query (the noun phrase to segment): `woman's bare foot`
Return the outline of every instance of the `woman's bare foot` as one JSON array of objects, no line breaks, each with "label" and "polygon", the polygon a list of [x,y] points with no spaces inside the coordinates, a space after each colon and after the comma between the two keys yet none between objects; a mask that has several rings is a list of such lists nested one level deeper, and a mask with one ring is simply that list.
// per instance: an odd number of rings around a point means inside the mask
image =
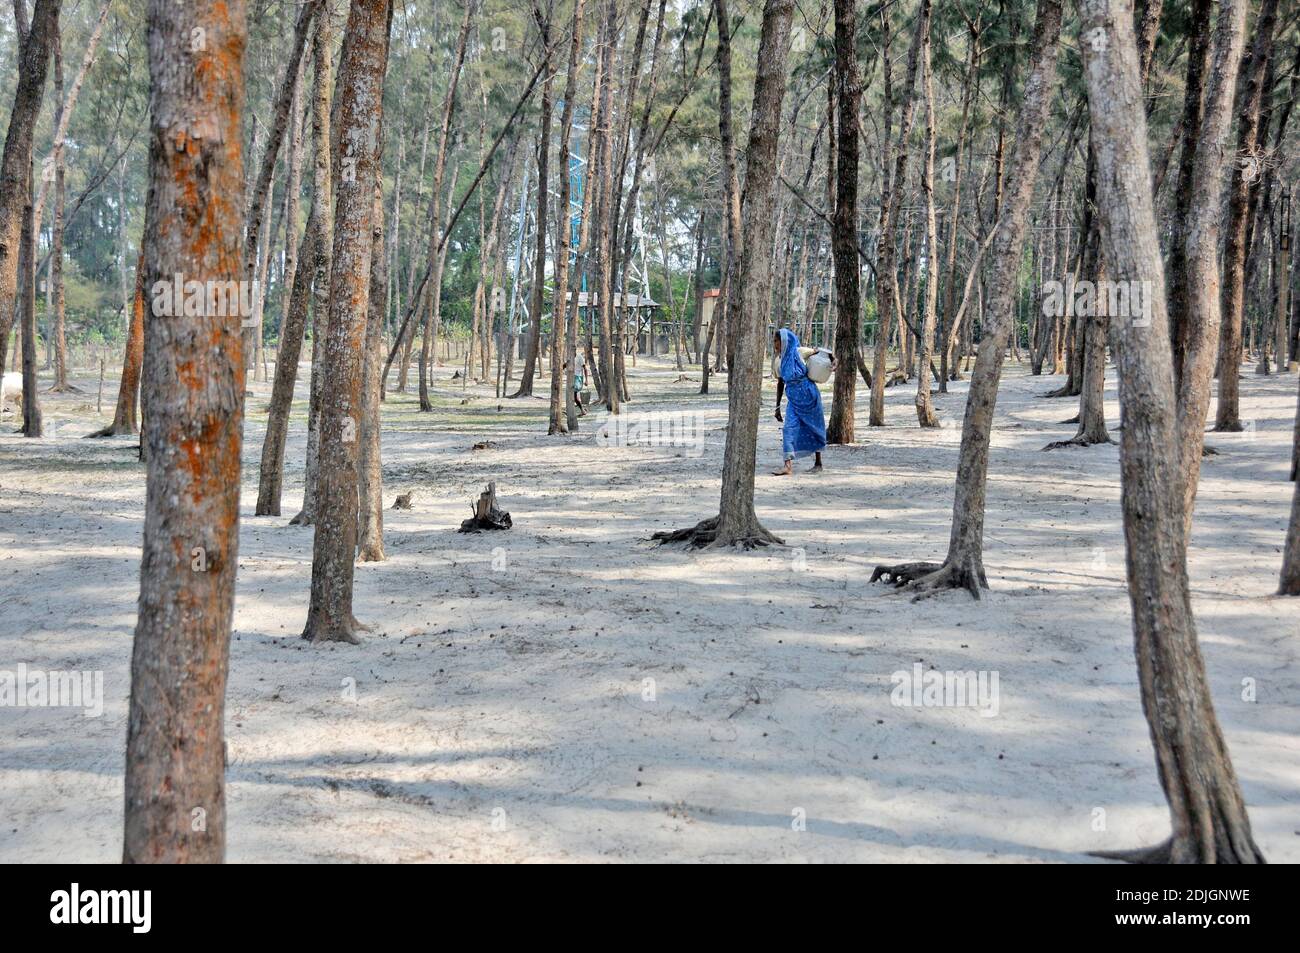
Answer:
[{"label": "woman's bare foot", "polygon": [[772,475],[779,476],[785,476],[792,475],[792,461],[787,460],[784,465],[784,469],[777,471],[773,471]]}]

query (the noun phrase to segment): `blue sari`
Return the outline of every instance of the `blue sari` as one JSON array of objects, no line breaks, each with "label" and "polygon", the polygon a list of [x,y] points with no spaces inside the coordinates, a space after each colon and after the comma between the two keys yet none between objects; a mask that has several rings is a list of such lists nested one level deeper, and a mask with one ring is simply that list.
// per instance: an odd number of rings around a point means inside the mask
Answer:
[{"label": "blue sari", "polygon": [[820,452],[826,447],[826,427],[820,391],[816,383],[808,378],[806,365],[799,353],[799,340],[791,330],[780,329],[782,349],[779,369],[788,402],[783,428],[783,458],[789,460]]}]

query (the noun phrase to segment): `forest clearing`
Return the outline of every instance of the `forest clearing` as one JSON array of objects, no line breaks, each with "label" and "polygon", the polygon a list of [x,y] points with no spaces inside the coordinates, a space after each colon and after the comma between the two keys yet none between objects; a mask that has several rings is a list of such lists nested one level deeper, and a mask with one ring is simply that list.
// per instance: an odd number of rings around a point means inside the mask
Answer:
[{"label": "forest clearing", "polygon": [[[0,27],[0,690],[0,862],[73,864],[480,863],[1009,863],[1242,865],[1300,862],[1300,283],[1292,209],[1300,161],[1300,8],[1291,0],[592,0],[15,0]],[[50,924],[103,923],[99,898],[72,883],[50,895]],[[1115,873],[1100,881],[1108,911],[1149,896]],[[1215,923],[1246,924],[1259,905],[1199,911]]]}]

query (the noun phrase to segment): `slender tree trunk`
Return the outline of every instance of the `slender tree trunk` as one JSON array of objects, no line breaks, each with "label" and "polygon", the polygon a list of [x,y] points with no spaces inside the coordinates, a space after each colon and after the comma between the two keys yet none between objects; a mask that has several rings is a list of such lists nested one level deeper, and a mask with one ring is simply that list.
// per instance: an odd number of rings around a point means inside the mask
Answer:
[{"label": "slender tree trunk", "polygon": [[381,170],[376,179],[369,296],[362,360],[360,445],[357,466],[359,503],[358,562],[382,561],[386,559],[383,537],[383,489],[381,459],[381,422],[380,381],[385,353],[383,334],[386,305],[384,292],[388,281],[388,264],[385,245]]},{"label": "slender tree trunk", "polygon": [[1209,68],[1195,156],[1189,183],[1189,214],[1185,224],[1183,271],[1174,277],[1186,286],[1174,292],[1177,305],[1186,309],[1179,325],[1182,360],[1177,405],[1179,480],[1184,502],[1181,512],[1189,535],[1203,451],[1205,429],[1221,327],[1226,323],[1220,313],[1219,228],[1223,191],[1237,188],[1236,180],[1225,180],[1231,163],[1227,151],[1207,145],[1226,142],[1230,130],[1233,93],[1242,56],[1247,12],[1246,0],[1223,0],[1218,5],[1211,64]]},{"label": "slender tree trunk", "polygon": [[620,413],[620,397],[614,353],[614,303],[612,245],[613,184],[614,175],[612,85],[617,15],[616,0],[611,0],[607,5],[600,52],[604,62],[598,125],[600,132],[599,172],[596,187],[598,191],[597,230],[597,302],[600,332],[599,351],[604,403],[611,414]]},{"label": "slender tree trunk", "polygon": [[323,348],[325,385],[321,402],[311,598],[303,639],[313,642],[358,642],[358,624],[352,612],[354,569],[358,538],[358,436],[364,422],[362,398],[363,357],[369,312],[370,274],[374,233],[375,192],[383,145],[383,82],[386,68],[392,8],[390,0],[352,0],[339,67],[339,95],[335,113],[337,143],[359,143],[348,172],[334,175],[336,204],[331,264],[329,317]]},{"label": "slender tree trunk", "polygon": [[718,353],[725,356],[729,374],[734,354],[733,325],[739,319],[741,284],[738,276],[742,261],[745,241],[741,228],[741,196],[735,154],[732,112],[731,24],[726,0],[713,0],[718,32],[719,113],[720,147],[723,166],[723,201],[725,232],[727,246],[725,282],[725,293],[715,309],[715,320],[722,335]]},{"label": "slender tree trunk", "polygon": [[23,227],[22,220],[24,208],[31,203],[30,190],[25,187],[31,172],[34,127],[39,116],[52,47],[57,29],[60,0],[35,0],[30,25],[19,43],[17,80],[0,167],[0,371],[4,368],[6,354],[16,312],[18,273],[18,256]]},{"label": "slender tree trunk", "polygon": [[989,445],[997,393],[1005,353],[1014,325],[1014,307],[1027,214],[1041,157],[1043,135],[1054,93],[1062,14],[1060,0],[1039,0],[1031,45],[1031,63],[1017,117],[1018,129],[992,245],[994,270],[975,366],[966,404],[959,457],[949,549],[944,564],[916,563],[876,567],[872,579],[886,578],[898,585],[913,583],[920,592],[951,588],[966,588],[976,599],[987,581],[982,559]]},{"label": "slender tree trunk", "polygon": [[421,347],[418,365],[420,412],[430,412],[434,409],[429,396],[429,378],[431,363],[435,359],[440,319],[442,268],[445,257],[441,252],[446,246],[446,233],[439,234],[440,207],[444,174],[447,166],[451,127],[458,86],[465,58],[467,40],[477,0],[466,0],[465,14],[460,27],[441,118],[437,156],[435,160],[430,204],[428,266],[430,274],[425,290]]},{"label": "slender tree trunk", "polygon": [[934,96],[931,60],[931,40],[927,30],[922,49],[922,66],[926,124],[926,150],[922,171],[922,189],[925,199],[926,229],[926,256],[924,300],[918,347],[918,383],[915,402],[919,425],[923,427],[938,427],[931,397],[930,372],[933,352],[938,272],[938,248],[934,190],[935,129]]},{"label": "slender tree trunk", "polygon": [[37,385],[37,360],[36,283],[33,178],[29,166],[29,174],[23,186],[27,201],[23,207],[19,254],[19,297],[18,308],[21,333],[21,344],[23,403],[23,425],[20,431],[24,437],[39,438],[44,436],[42,416]]},{"label": "slender tree trunk", "polygon": [[[66,336],[65,332],[64,239],[66,195],[66,162],[62,147],[55,149],[54,158],[55,199],[53,220],[51,224],[51,245],[47,323],[50,327],[54,354],[54,382],[51,389],[54,393],[68,391]],[[65,110],[61,31],[57,31],[53,54],[54,70],[54,88],[56,100],[56,125],[60,125]]]},{"label": "slender tree trunk", "polygon": [[690,541],[693,545],[740,546],[748,548],[782,542],[761,525],[754,508],[755,455],[770,294],[777,157],[794,0],[765,0],[756,66],[753,107],[746,157],[746,189],[742,211],[743,251],[737,279],[741,285],[733,366],[730,370],[727,435],[724,456],[719,515],[690,529],[655,535],[662,541]]},{"label": "slender tree trunk", "polygon": [[1134,861],[1185,863],[1252,863],[1264,861],[1253,840],[1244,802],[1214,709],[1195,629],[1187,572],[1180,469],[1175,454],[1177,423],[1163,273],[1151,186],[1146,124],[1131,11],[1122,0],[1081,0],[1080,39],[1101,30],[1106,41],[1103,53],[1092,43],[1081,41],[1098,164],[1098,195],[1105,261],[1115,279],[1143,281],[1154,289],[1148,322],[1127,314],[1114,316],[1116,353],[1125,416],[1120,450],[1121,486],[1130,598],[1143,707],[1151,733],[1159,775],[1170,808],[1172,837],[1154,849],[1115,855]]},{"label": "slender tree trunk", "polygon": [[1188,337],[1188,313],[1190,306],[1187,267],[1187,239],[1192,213],[1192,194],[1208,71],[1210,66],[1210,16],[1213,0],[1192,0],[1183,110],[1180,124],[1183,132],[1168,253],[1167,284],[1175,385],[1182,392]]},{"label": "slender tree trunk", "polygon": [[142,251],[137,265],[133,297],[130,303],[131,310],[117,402],[112,423],[107,427],[88,435],[93,438],[137,433],[138,428],[137,417],[137,405],[139,397],[145,323],[144,260]]},{"label": "slender tree trunk", "polygon": [[[299,67],[314,18],[323,6],[325,0],[305,0],[299,12],[284,74],[278,91],[265,149],[250,196],[245,225],[244,256],[244,280],[251,284],[259,278],[261,272],[259,256],[264,240],[268,246],[272,238],[265,235],[264,211],[271,193],[272,182],[282,142],[289,123],[301,72]],[[256,355],[256,343],[260,338],[260,306],[256,316],[245,315],[245,359],[253,359]]]},{"label": "slender tree trunk", "polygon": [[968,21],[968,53],[962,100],[962,113],[957,140],[953,169],[953,193],[951,219],[949,223],[946,251],[946,275],[945,292],[938,335],[940,350],[940,373],[939,392],[946,393],[950,375],[949,367],[956,324],[953,314],[957,276],[956,254],[958,243],[958,227],[961,211],[961,200],[964,171],[963,158],[980,57],[981,13],[977,13],[975,21]]},{"label": "slender tree trunk", "polygon": [[917,15],[917,26],[909,52],[898,135],[893,150],[894,171],[887,186],[888,198],[882,197],[882,222],[877,268],[877,298],[878,332],[869,421],[871,426],[884,426],[884,391],[886,375],[886,355],[889,330],[895,320],[898,296],[897,271],[897,230],[906,183],[909,153],[907,144],[914,114],[916,77],[923,37],[928,36],[932,8],[930,0],[922,0]]},{"label": "slender tree trunk", "polygon": [[561,119],[559,155],[561,166],[559,173],[559,196],[557,202],[557,244],[555,262],[555,288],[552,309],[552,328],[550,342],[552,359],[548,434],[568,433],[568,415],[566,411],[566,393],[571,393],[574,355],[568,346],[569,337],[568,328],[571,229],[569,225],[569,207],[571,199],[571,178],[567,169],[576,99],[576,85],[582,42],[583,0],[575,0],[571,26],[572,37],[568,62]]},{"label": "slender tree trunk", "polygon": [[856,361],[860,332],[860,266],[858,258],[858,114],[861,97],[861,85],[856,64],[856,3],[852,0],[834,0],[834,88],[836,105],[835,196],[833,208],[832,240],[834,261],[836,321],[835,348],[837,371],[834,377],[833,399],[826,440],[832,444],[851,444],[855,438]]},{"label": "slender tree trunk", "polygon": [[[191,316],[183,313],[148,321],[143,378],[147,483],[139,610],[133,644],[125,780],[125,863],[222,862],[225,853],[224,704],[238,546],[240,468],[245,380],[238,313]],[[211,196],[227,202],[242,194],[241,111],[244,101],[245,6],[242,0],[195,0],[182,6],[168,0],[149,0],[148,25],[151,85],[150,187],[143,252],[146,288],[183,274],[185,280],[231,282],[240,279],[242,250],[237,208],[226,215],[205,214]],[[193,29],[205,30],[207,44],[197,51],[189,41]]]},{"label": "slender tree trunk", "polygon": [[1259,128],[1265,73],[1273,45],[1273,33],[1277,18],[1278,0],[1262,0],[1254,31],[1254,41],[1243,84],[1238,91],[1238,133],[1236,161],[1229,194],[1228,216],[1223,255],[1222,311],[1218,363],[1219,386],[1214,429],[1219,432],[1242,431],[1239,412],[1239,384],[1242,355],[1242,327],[1244,307],[1244,283],[1249,201],[1257,170],[1254,162],[1260,141]]},{"label": "slender tree trunk", "polygon": [[290,520],[291,525],[311,525],[314,521],[318,464],[320,413],[324,373],[322,345],[327,332],[331,281],[331,260],[333,244],[334,188],[333,136],[331,130],[333,107],[333,32],[331,16],[321,16],[313,46],[314,74],[312,113],[313,145],[313,207],[317,220],[312,245],[315,254],[310,259],[313,271],[310,285],[312,294],[312,357],[309,388],[308,429],[303,502],[300,511]]},{"label": "slender tree trunk", "polygon": [[[538,371],[542,311],[544,300],[546,244],[549,198],[549,162],[552,119],[552,94],[553,72],[550,68],[550,28],[554,5],[553,0],[548,5],[545,15],[534,3],[534,15],[541,37],[545,72],[542,89],[540,124],[537,158],[536,252],[534,262],[534,275],[530,301],[530,324],[526,342],[525,361],[518,390],[511,396],[515,398],[532,396],[535,377]],[[561,209],[556,213],[563,216],[567,210]],[[567,178],[567,168],[561,174]]]}]

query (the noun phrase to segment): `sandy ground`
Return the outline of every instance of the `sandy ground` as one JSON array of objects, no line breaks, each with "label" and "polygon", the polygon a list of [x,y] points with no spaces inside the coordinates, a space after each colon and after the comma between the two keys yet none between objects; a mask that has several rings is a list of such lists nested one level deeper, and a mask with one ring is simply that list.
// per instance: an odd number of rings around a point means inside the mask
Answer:
[{"label": "sandy ground", "polygon": [[[757,553],[663,551],[646,541],[653,531],[686,525],[716,512],[725,399],[699,396],[666,362],[640,360],[630,412],[676,411],[702,415],[703,447],[603,446],[596,413],[573,438],[545,438],[543,401],[497,401],[486,387],[463,391],[439,368],[436,413],[420,415],[408,394],[385,405],[385,499],[413,490],[412,512],[386,511],[387,562],[357,567],[356,615],[375,628],[360,646],[311,647],[300,641],[310,581],[311,530],[286,525],[302,497],[302,400],[295,409],[284,518],[252,518],[269,384],[256,383],[248,402],[239,578],[228,693],[229,857],[232,861],[613,860],[786,861],[1086,861],[1085,851],[1153,844],[1169,827],[1139,700],[1125,587],[1116,446],[1041,452],[1047,442],[1072,436],[1075,402],[1039,398],[1061,382],[1008,365],[991,456],[986,561],[992,591],[979,603],[959,591],[917,604],[868,578],[875,563],[942,557],[947,541],[965,382],[937,399],[943,430],[916,428],[912,385],[889,389],[887,429],[859,429],[863,444],[829,451],[825,474],[781,480],[762,474],[779,460],[779,432],[765,394],[757,501],[761,517],[789,546]],[[102,422],[90,395],[46,397],[53,436],[31,442],[0,428],[0,668],[103,672],[104,713],[95,719],[70,708],[0,708],[0,861],[114,861],[120,856],[122,772],[144,488],[131,439],[81,440]],[[1210,436],[1191,559],[1195,609],[1215,699],[1263,852],[1273,861],[1300,861],[1300,603],[1273,597],[1292,489],[1285,476],[1296,403],[1296,375],[1263,379],[1243,374],[1245,434]],[[892,674],[922,669],[998,674],[997,708],[894,705]],[[457,535],[468,501],[493,479],[515,527],[501,535]],[[1111,379],[1107,418],[1118,420]]]}]

